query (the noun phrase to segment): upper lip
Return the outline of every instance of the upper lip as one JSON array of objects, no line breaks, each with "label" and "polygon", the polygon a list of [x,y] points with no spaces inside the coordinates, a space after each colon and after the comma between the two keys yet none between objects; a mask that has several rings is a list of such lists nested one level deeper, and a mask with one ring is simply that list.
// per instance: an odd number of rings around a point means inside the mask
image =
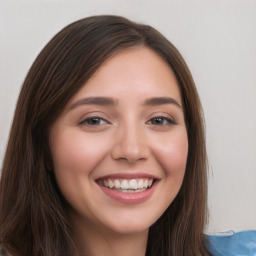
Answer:
[{"label": "upper lip", "polygon": [[130,179],[143,178],[156,179],[160,179],[154,175],[148,173],[140,172],[136,172],[132,171],[134,172],[123,172],[110,174],[102,176],[96,179],[97,180],[111,179]]}]

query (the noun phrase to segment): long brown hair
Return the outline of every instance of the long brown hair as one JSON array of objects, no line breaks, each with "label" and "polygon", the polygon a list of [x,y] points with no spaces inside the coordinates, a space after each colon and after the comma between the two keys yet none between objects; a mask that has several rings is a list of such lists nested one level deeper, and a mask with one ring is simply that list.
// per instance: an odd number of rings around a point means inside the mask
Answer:
[{"label": "long brown hair", "polygon": [[67,215],[67,205],[56,184],[52,169],[52,161],[48,141],[48,131],[50,126],[60,113],[71,98],[106,60],[118,51],[135,46],[144,46],[148,47],[160,55],[169,65],[174,72],[178,81],[183,102],[185,119],[189,143],[189,148],[186,171],[182,186],[176,198],[158,221],[150,228],[148,242],[147,255],[160,256],[209,255],[204,245],[205,239],[203,234],[206,217],[207,173],[204,126],[200,101],[192,77],[186,64],[177,49],[162,35],[152,27],[135,23],[122,17],[105,15],[86,18],[73,23],[62,30],[46,45],[33,64],[23,84],[17,104],[3,165],[0,186],[0,242],[12,255],[19,256],[33,255],[38,256],[59,256],[70,255],[72,250],[71,224]]}]

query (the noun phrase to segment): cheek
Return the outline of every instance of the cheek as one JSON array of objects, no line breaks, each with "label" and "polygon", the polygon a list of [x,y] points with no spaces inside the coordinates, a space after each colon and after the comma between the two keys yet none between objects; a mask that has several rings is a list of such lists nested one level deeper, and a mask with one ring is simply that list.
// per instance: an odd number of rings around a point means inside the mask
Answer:
[{"label": "cheek", "polygon": [[[93,134],[87,135],[82,131],[78,131],[77,129],[69,128],[59,130],[55,128],[51,134],[51,148],[54,166],[54,171],[57,183],[64,197],[75,209],[79,209],[82,201],[84,206],[88,204],[87,199],[84,195],[89,193],[92,188],[92,179],[94,170],[106,155],[108,146],[106,138],[105,140]],[[101,142],[104,141],[103,145],[99,146]]]},{"label": "cheek", "polygon": [[162,169],[162,178],[159,184],[159,188],[161,195],[158,199],[160,205],[159,210],[159,218],[173,201],[177,195],[182,185],[184,177],[186,166],[188,150],[188,145],[187,134],[185,130],[178,131],[171,133],[167,133],[162,136],[159,136],[157,142],[158,142],[154,148],[154,155],[156,160]]},{"label": "cheek", "polygon": [[157,145],[154,149],[154,153],[158,161],[163,168],[167,177],[170,175],[179,178],[183,179],[184,174],[185,172],[187,159],[188,149],[188,143],[187,134],[185,130],[178,131],[180,132],[175,133],[170,136],[167,135],[159,139]]},{"label": "cheek", "polygon": [[65,169],[68,170],[72,170],[72,172],[90,172],[104,156],[106,152],[106,145],[99,147],[99,143],[103,140],[97,138],[93,135],[87,136],[82,132],[75,132],[71,129],[64,132],[59,133],[55,133],[52,140],[51,146],[53,159],[56,170],[61,170]]}]

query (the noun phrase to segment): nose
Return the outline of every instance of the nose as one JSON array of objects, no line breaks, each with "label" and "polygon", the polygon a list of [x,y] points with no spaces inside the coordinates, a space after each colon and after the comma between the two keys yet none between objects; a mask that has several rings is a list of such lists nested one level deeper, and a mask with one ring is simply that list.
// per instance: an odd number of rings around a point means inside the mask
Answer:
[{"label": "nose", "polygon": [[145,130],[144,132],[136,127],[131,127],[131,125],[128,125],[130,126],[119,130],[116,135],[115,140],[115,142],[112,151],[112,158],[116,160],[125,160],[129,163],[135,163],[135,162],[148,159],[149,153],[148,141],[147,140],[145,134]]}]

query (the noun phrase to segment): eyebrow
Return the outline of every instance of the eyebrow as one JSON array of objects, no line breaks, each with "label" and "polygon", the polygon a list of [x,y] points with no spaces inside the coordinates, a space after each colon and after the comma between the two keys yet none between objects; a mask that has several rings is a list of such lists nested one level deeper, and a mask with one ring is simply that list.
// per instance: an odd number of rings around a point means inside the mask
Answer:
[{"label": "eyebrow", "polygon": [[118,104],[117,100],[112,99],[114,98],[104,97],[87,97],[89,98],[84,98],[80,100],[79,100],[72,105],[71,104],[70,110],[75,108],[81,105],[93,105],[110,106],[114,106]]},{"label": "eyebrow", "polygon": [[[70,110],[82,105],[91,105],[110,106],[114,106],[118,105],[118,101],[119,100],[108,97],[87,97],[89,98],[84,98],[80,100],[79,100],[69,107]],[[168,104],[173,104],[179,107],[180,108],[182,108],[180,104],[173,98],[167,97],[151,97],[153,98],[146,99],[144,103],[144,105],[149,106],[154,106]]]},{"label": "eyebrow", "polygon": [[173,104],[179,107],[180,109],[181,107],[182,109],[181,104],[179,104],[174,98],[166,97],[154,97],[150,98],[145,101],[145,105],[149,105],[151,106],[158,105],[169,104]]}]

